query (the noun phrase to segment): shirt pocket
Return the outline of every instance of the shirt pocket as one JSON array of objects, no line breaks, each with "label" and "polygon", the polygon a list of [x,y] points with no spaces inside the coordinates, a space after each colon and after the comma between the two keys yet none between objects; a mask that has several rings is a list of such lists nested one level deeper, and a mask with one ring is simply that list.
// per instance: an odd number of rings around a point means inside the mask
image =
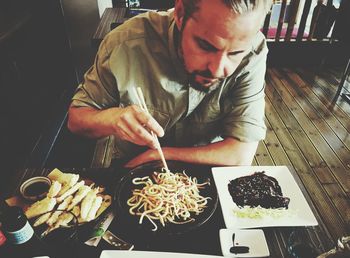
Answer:
[{"label": "shirt pocket", "polygon": [[194,111],[185,123],[186,124],[183,128],[184,137],[189,145],[198,145],[207,144],[212,142],[218,138],[218,136],[222,136],[224,131],[225,125],[225,117],[232,109],[233,104],[230,97],[229,99],[228,97],[224,98],[215,97],[203,102],[202,102],[200,106]]},{"label": "shirt pocket", "polygon": [[156,109],[152,107],[148,107],[148,110],[152,117],[161,125],[164,130],[165,131],[166,131],[170,120],[170,118],[169,114],[166,113]]},{"label": "shirt pocket", "polygon": [[226,114],[228,114],[233,107],[233,104],[230,98],[226,97],[224,98],[220,98],[216,96],[215,97],[201,103],[194,111],[189,117],[190,118],[192,122],[200,124],[217,124],[219,121],[221,124],[224,119]]},{"label": "shirt pocket", "polygon": [[[152,106],[148,105],[147,106],[148,111],[153,118],[161,125],[165,132],[170,121],[170,115]],[[121,104],[120,102],[119,107],[124,108],[128,106],[132,105],[134,104],[128,101],[126,102],[127,101],[122,102],[121,100]]]},{"label": "shirt pocket", "polygon": [[222,121],[218,119],[219,120],[204,120],[198,121],[186,120],[182,122],[177,125],[177,133],[176,138],[179,146],[192,146],[205,145],[209,143],[218,136],[220,136],[222,131]]},{"label": "shirt pocket", "polygon": [[212,140],[221,135],[223,126],[223,115],[220,109],[220,106],[207,106],[207,110],[198,110],[190,116],[183,122],[181,127],[182,135],[181,134],[176,138],[181,141],[181,145],[185,146],[202,145],[212,142]]}]

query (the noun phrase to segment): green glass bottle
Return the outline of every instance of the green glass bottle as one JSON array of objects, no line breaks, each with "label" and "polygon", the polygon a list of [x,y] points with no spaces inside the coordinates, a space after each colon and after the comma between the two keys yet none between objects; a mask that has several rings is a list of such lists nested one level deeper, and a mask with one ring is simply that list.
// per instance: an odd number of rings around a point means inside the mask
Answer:
[{"label": "green glass bottle", "polygon": [[28,220],[20,207],[14,206],[10,206],[3,200],[0,206],[1,214],[0,220],[2,225],[2,229],[7,239],[6,243],[6,247],[2,251],[7,255],[4,257],[31,257],[47,255],[43,244],[34,232],[34,231]]}]

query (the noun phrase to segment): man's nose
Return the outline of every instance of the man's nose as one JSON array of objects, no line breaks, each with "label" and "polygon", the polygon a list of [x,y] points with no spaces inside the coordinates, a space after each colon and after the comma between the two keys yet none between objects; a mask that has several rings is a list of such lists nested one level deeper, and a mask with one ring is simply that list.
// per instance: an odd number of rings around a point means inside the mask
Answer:
[{"label": "man's nose", "polygon": [[232,73],[233,73],[233,66],[225,55],[220,55],[216,54],[211,57],[208,63],[208,68],[214,78],[224,78],[228,76]]}]

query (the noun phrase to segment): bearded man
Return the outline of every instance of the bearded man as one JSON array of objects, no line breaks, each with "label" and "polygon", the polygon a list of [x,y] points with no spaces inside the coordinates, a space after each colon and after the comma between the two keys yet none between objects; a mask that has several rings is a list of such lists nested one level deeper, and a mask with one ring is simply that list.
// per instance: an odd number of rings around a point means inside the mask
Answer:
[{"label": "bearded man", "polygon": [[[113,151],[115,159],[126,160],[125,166],[132,167],[151,161],[160,159],[157,149],[157,142],[150,132],[158,135],[166,159],[200,164],[221,165],[250,165],[260,140],[264,139],[266,131],[264,120],[264,79],[266,68],[267,47],[265,39],[260,30],[265,17],[271,6],[271,0],[175,0],[175,9],[164,12],[149,12],[132,18],[109,33],[101,43],[94,64],[86,73],[73,98],[69,111],[68,127],[73,132],[95,138],[113,135],[115,141]],[[134,91],[134,87],[141,87],[149,114],[139,106]]]}]

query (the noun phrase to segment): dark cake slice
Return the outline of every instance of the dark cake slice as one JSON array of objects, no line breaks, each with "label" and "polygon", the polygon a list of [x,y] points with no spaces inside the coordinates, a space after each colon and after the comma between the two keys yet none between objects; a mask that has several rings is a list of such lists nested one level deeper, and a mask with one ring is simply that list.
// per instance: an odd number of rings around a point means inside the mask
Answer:
[{"label": "dark cake slice", "polygon": [[252,175],[240,177],[230,181],[228,185],[228,189],[231,195],[233,200],[238,206],[242,207],[247,205],[251,207],[255,207],[260,206],[264,208],[288,208],[290,198],[283,196],[281,188],[278,182],[274,177],[267,176],[263,170],[262,172],[256,172]]}]

